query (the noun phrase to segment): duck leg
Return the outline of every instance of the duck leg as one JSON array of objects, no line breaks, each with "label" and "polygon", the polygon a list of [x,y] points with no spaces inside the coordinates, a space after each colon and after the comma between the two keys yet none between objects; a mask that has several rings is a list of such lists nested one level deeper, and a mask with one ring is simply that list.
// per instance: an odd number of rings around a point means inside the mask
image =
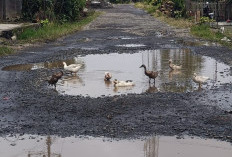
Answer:
[{"label": "duck leg", "polygon": [[154,85],[155,83],[155,78],[154,80]]},{"label": "duck leg", "polygon": [[149,77],[149,85],[150,83],[151,77],[150,79]]},{"label": "duck leg", "polygon": [[201,87],[201,83],[199,83],[199,90]]}]

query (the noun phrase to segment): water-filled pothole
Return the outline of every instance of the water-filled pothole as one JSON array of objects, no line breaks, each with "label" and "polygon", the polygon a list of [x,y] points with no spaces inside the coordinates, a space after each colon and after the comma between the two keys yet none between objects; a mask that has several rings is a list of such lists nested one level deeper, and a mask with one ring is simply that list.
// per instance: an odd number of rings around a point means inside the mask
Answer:
[{"label": "water-filled pothole", "polygon": [[94,156],[99,157],[194,157],[199,156],[216,157],[220,156],[227,157],[231,157],[232,151],[232,147],[230,143],[215,140],[211,139],[205,139],[185,137],[184,139],[177,139],[176,137],[162,136],[147,137],[142,140],[139,139],[135,140],[115,140],[107,138],[79,137],[74,137],[74,136],[63,138],[56,136],[47,136],[25,135],[21,136],[15,135],[17,136],[8,136],[4,138],[2,136],[0,139],[1,149],[0,147],[1,156],[8,157],[44,156],[54,156],[71,157],[75,156],[92,157]]},{"label": "water-filled pothole", "polygon": [[[223,83],[230,83],[232,79],[229,69],[230,67],[211,58],[207,57],[193,55],[188,49],[169,49],[165,50],[138,51],[138,53],[130,54],[116,54],[88,55],[84,57],[78,57],[85,62],[85,68],[78,72],[78,76],[64,76],[62,80],[58,83],[57,90],[68,95],[87,95],[92,97],[96,97],[104,95],[115,95],[133,93],[141,93],[146,92],[150,93],[159,91],[162,92],[190,92],[198,89],[198,84],[192,81],[193,73],[209,77],[211,79],[201,88],[206,89],[210,89]],[[136,86],[126,87],[114,87],[112,82],[104,81],[104,73],[107,71],[113,75],[112,80],[116,79],[119,80],[133,80]],[[148,77],[144,75],[144,70],[140,68],[141,64],[145,64],[149,70],[159,70],[160,72],[156,80],[155,87],[152,82],[149,86]],[[183,68],[178,71],[170,71],[168,60],[172,59],[174,63],[181,64]]]},{"label": "water-filled pothole", "polygon": [[[231,83],[232,77],[230,71],[230,67],[211,58],[203,56],[194,55],[187,49],[159,49],[157,50],[150,50],[138,51],[138,53],[128,54],[117,54],[119,53],[105,54],[89,55],[72,59],[66,61],[68,65],[74,63],[80,63],[85,65],[78,71],[76,76],[74,75],[66,74],[58,81],[56,90],[60,93],[71,95],[80,95],[93,97],[118,95],[132,93],[141,93],[146,92],[150,93],[159,91],[162,92],[190,92],[198,90],[198,84],[192,81],[193,74],[196,73],[210,78],[202,88],[206,90],[219,86],[223,83]],[[114,87],[112,82],[104,81],[104,73],[107,71],[113,75],[112,80],[116,79],[121,80],[133,80],[136,86],[128,87]],[[143,64],[145,64],[149,70],[159,71],[159,75],[156,79],[155,85],[148,83],[148,77],[144,75],[144,69],[138,68]],[[35,64],[29,68],[33,69],[40,68],[50,68],[63,67],[62,61],[58,61],[56,62]],[[175,64],[182,64],[182,69],[178,71],[170,71],[168,60],[172,59]],[[12,66],[11,67],[3,68],[3,70],[11,70]]]}]

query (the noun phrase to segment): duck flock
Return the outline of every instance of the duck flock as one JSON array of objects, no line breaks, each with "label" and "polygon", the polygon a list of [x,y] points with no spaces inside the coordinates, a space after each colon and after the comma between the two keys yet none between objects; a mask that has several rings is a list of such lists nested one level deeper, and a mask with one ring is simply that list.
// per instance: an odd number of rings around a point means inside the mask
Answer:
[{"label": "duck flock", "polygon": [[[71,76],[74,72],[75,76],[79,70],[82,66],[82,64],[73,64],[67,65],[64,61],[63,63],[64,67],[64,71],[71,73]],[[152,79],[153,79],[155,85],[155,80],[159,74],[159,71],[148,71],[145,65],[143,63],[140,67],[140,68],[144,68],[144,73],[149,79],[149,85],[151,80]],[[48,84],[55,87],[56,89],[56,83],[61,79],[64,74],[63,71],[59,71],[59,72],[53,74],[49,80],[48,79]],[[120,87],[133,86],[136,84],[131,80],[120,81],[116,79],[115,78],[113,82],[115,88],[116,87]],[[202,83],[203,83],[210,78],[205,76],[200,76],[195,73],[193,74],[192,80],[199,85],[199,90],[201,87]],[[182,65],[177,65],[173,64],[172,60],[170,58],[169,63],[169,67],[171,70],[172,71],[178,71],[182,69]],[[105,72],[104,79],[104,81],[111,82],[112,76],[113,75],[109,72]]]}]

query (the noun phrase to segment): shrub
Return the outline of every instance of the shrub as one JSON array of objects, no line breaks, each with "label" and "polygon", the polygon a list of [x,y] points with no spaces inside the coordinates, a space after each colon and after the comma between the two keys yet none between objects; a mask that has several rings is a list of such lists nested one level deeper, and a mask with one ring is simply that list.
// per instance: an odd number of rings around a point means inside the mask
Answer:
[{"label": "shrub", "polygon": [[209,23],[210,22],[214,22],[214,20],[209,18],[210,17],[201,17],[199,23],[202,24]]},{"label": "shrub", "polygon": [[65,22],[66,21],[74,21],[79,19],[82,11],[85,6],[86,2],[85,0],[65,0],[67,1],[61,0],[56,0],[55,6],[55,10],[54,11],[57,18],[58,19]]},{"label": "shrub", "polygon": [[79,19],[84,8],[86,3],[86,0],[23,0],[22,3],[22,11],[23,19],[29,21],[35,21],[37,22],[43,19],[47,19],[51,21],[55,20],[70,21],[74,21]]}]

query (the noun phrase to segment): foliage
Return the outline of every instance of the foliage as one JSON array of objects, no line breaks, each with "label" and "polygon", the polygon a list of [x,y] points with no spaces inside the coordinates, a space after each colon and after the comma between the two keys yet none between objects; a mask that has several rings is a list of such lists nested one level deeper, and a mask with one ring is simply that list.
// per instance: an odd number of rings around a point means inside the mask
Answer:
[{"label": "foliage", "polygon": [[177,18],[186,17],[186,13],[185,2],[184,0],[172,0],[174,3],[174,17]]},{"label": "foliage", "polygon": [[134,5],[138,8],[140,8],[146,10],[149,14],[153,14],[153,13],[157,12],[158,8],[159,8],[159,6],[155,6],[143,3],[139,2],[138,2]]},{"label": "foliage", "polygon": [[17,35],[19,41],[24,42],[32,42],[48,40],[53,40],[64,35],[66,35],[81,29],[82,27],[83,26],[90,22],[98,16],[99,16],[100,13],[98,12],[94,12],[86,16],[88,17],[83,19],[76,22],[69,22],[61,24],[62,23],[56,23],[50,22],[43,26],[44,27],[34,28],[26,28],[23,32],[19,32]]},{"label": "foliage", "polygon": [[201,17],[199,23],[202,24],[209,23],[210,22],[214,22],[214,20],[209,18],[210,17]]},{"label": "foliage", "polygon": [[185,6],[185,1],[183,0],[172,0],[174,3],[174,10],[176,11],[180,11],[184,10]]},{"label": "foliage", "polygon": [[40,2],[42,1],[39,0],[23,0],[22,3],[22,15],[24,20],[30,20],[35,19],[35,15],[38,11],[39,12],[41,4]]},{"label": "foliage", "polygon": [[49,20],[47,19],[43,20],[40,21],[40,22],[42,26],[48,25],[49,24]]},{"label": "foliage", "polygon": [[82,11],[85,6],[86,1],[84,0],[56,0],[54,12],[58,19],[62,21],[74,21],[79,19]]},{"label": "foliage", "polygon": [[37,22],[43,19],[47,19],[51,21],[57,20],[68,21],[74,21],[79,19],[84,8],[86,3],[86,0],[22,0],[22,11],[23,19],[26,20],[31,21],[33,20]]}]

